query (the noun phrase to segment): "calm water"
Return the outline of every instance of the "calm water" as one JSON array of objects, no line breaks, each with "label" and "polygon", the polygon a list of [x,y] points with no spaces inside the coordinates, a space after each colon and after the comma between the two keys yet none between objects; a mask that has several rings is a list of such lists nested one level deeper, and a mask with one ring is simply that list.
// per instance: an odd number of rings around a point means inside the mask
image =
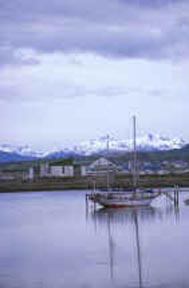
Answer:
[{"label": "calm water", "polygon": [[189,287],[189,207],[183,203],[183,199],[189,198],[189,192],[183,192],[181,197],[179,210],[175,210],[172,204],[164,197],[154,200],[152,208],[135,210],[131,209],[101,210],[95,212],[89,207],[88,212],[85,205],[85,192],[78,191],[58,192],[49,192],[0,194],[0,288],[10,288],[14,287],[21,288],[47,287],[52,288],[67,287],[89,288],[96,287],[171,287]]}]

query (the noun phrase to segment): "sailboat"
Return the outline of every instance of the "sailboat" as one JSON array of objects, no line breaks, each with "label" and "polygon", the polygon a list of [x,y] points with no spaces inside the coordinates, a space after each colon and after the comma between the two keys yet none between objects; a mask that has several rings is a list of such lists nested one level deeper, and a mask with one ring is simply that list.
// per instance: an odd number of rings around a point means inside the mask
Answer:
[{"label": "sailboat", "polygon": [[[151,204],[152,200],[159,196],[159,191],[155,192],[154,190],[150,191],[146,189],[141,189],[138,187],[137,170],[137,163],[136,142],[136,118],[137,117],[133,116],[133,139],[134,137],[133,144],[133,170],[132,168],[133,185],[132,189],[129,191],[123,191],[119,192],[115,190],[110,190],[109,185],[109,183],[107,183],[107,187],[106,191],[100,192],[95,192],[95,191],[91,194],[90,199],[91,200],[95,203],[97,203],[104,207],[116,208],[119,207],[128,207],[143,206],[147,206]],[[108,171],[107,170],[107,175],[108,175]],[[109,179],[109,176],[106,177]]]}]

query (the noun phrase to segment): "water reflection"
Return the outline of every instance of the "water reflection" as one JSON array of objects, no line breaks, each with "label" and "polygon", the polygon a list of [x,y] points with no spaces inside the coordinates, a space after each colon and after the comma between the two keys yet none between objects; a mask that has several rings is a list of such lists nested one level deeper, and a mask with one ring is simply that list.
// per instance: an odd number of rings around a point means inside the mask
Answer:
[{"label": "water reflection", "polygon": [[103,208],[96,210],[92,210],[90,214],[91,218],[95,224],[95,229],[98,233],[98,226],[107,227],[107,231],[108,239],[107,243],[109,254],[109,262],[110,278],[113,285],[115,279],[116,281],[115,268],[116,264],[115,260],[116,256],[116,236],[114,232],[116,226],[128,227],[128,225],[132,226],[134,233],[133,241],[134,245],[135,253],[135,259],[133,260],[136,264],[135,265],[135,271],[138,279],[137,280],[138,284],[135,283],[133,287],[144,288],[143,274],[143,255],[141,239],[141,226],[145,223],[154,223],[155,220],[161,221],[169,215],[174,215],[177,223],[179,219],[179,207],[172,205],[167,205],[163,210],[161,209],[152,207],[124,208],[113,209],[109,208]]},{"label": "water reflection", "polygon": [[100,209],[95,211],[89,206],[85,213],[85,191],[69,191],[61,193],[55,191],[49,192],[6,194],[0,194],[0,287],[12,288],[19,287],[35,288],[39,287],[50,288],[120,288],[124,287],[131,288],[172,288],[189,287],[189,275],[187,271],[189,264],[189,234],[188,230],[189,212],[188,206],[184,205],[184,200],[189,198],[188,194],[180,194],[180,209],[175,207],[169,199],[163,196],[155,203],[156,207],[129,209]]},{"label": "water reflection", "polygon": [[143,288],[142,269],[141,249],[140,236],[139,226],[138,219],[139,217],[143,222],[145,219],[149,220],[157,216],[158,210],[149,206],[148,208],[136,208],[138,209],[131,208],[109,209],[100,209],[96,211],[93,211],[92,216],[93,220],[103,224],[107,224],[108,238],[109,255],[110,267],[110,276],[113,283],[114,277],[114,265],[115,243],[113,238],[113,234],[111,229],[111,225],[116,223],[127,224],[129,221],[134,226],[135,232],[135,244],[137,260],[138,287]]},{"label": "water reflection", "polygon": [[[133,222],[133,215],[137,215],[142,221],[149,220],[147,221],[154,219],[155,217],[159,217],[159,219],[162,215],[162,210],[150,206],[148,207],[128,208],[112,208],[105,209],[107,208],[101,208],[97,210],[92,210],[90,214],[93,220],[96,221],[103,223],[103,222],[106,223],[108,218],[112,223],[114,223],[125,224],[129,222]],[[168,211],[168,213],[173,210],[172,209],[171,207]]]},{"label": "water reflection", "polygon": [[189,206],[189,199],[185,199],[184,202],[185,204]]}]

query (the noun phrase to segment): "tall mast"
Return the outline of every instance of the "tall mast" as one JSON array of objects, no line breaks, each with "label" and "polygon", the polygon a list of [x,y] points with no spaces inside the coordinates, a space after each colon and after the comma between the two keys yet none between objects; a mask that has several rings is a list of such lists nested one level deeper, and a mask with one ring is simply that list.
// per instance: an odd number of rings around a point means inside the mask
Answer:
[{"label": "tall mast", "polygon": [[[110,176],[109,167],[109,163],[107,163],[107,180],[106,178],[107,182],[106,185],[107,183],[107,189],[109,192],[110,186]],[[110,137],[111,136],[107,135],[107,153],[109,153],[109,143]],[[107,160],[108,162],[108,159]]]},{"label": "tall mast", "polygon": [[137,159],[136,144],[136,116],[133,116],[133,176],[132,174],[133,178],[133,186],[135,190],[137,187]]}]

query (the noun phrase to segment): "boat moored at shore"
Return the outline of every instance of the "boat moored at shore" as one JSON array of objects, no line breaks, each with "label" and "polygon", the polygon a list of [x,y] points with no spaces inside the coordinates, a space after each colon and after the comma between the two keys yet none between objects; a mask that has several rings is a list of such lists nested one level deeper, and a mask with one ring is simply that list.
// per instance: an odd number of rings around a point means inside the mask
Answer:
[{"label": "boat moored at shore", "polygon": [[[96,204],[97,203],[104,207],[109,208],[127,207],[148,206],[151,204],[152,200],[159,196],[160,192],[158,191],[156,192],[152,190],[150,192],[149,189],[140,189],[138,185],[138,177],[137,164],[136,141],[136,118],[134,115],[133,117],[133,165],[132,169],[133,187],[130,191],[126,191],[120,192],[111,190],[109,183],[109,170],[107,166],[107,188],[105,192],[95,192],[95,191],[90,195],[89,199],[95,203]],[[107,142],[107,147],[109,147],[109,145]],[[109,141],[109,136],[108,139]]]}]

